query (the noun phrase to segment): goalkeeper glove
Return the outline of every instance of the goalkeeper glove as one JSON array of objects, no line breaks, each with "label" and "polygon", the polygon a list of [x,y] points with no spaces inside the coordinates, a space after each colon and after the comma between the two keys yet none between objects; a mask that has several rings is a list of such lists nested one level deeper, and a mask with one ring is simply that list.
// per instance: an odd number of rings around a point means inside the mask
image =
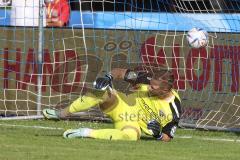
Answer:
[{"label": "goalkeeper glove", "polygon": [[104,77],[100,77],[96,79],[96,80],[93,84],[95,89],[101,90],[105,91],[108,87],[111,91],[112,87],[112,84],[113,78],[110,74],[106,74]]},{"label": "goalkeeper glove", "polygon": [[158,121],[154,120],[150,121],[147,125],[147,128],[152,131],[153,135],[153,138],[154,136],[157,140],[161,140],[163,136],[161,129],[160,123]]},{"label": "goalkeeper glove", "polygon": [[128,69],[125,74],[124,79],[125,81],[130,83],[134,85],[137,84],[141,83],[144,84],[150,84],[150,82],[152,78],[152,74],[151,74],[148,72],[135,71]]}]

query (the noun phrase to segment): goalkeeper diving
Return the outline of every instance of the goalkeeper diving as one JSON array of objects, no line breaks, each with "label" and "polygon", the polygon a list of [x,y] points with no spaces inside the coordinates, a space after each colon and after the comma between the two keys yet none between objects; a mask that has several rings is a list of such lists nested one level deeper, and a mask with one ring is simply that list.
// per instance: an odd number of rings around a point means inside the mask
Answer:
[{"label": "goalkeeper diving", "polygon": [[[88,92],[74,101],[67,107],[61,110],[49,109],[45,109],[42,111],[45,118],[50,119],[60,119],[68,116],[74,113],[88,110],[92,107],[99,106],[102,112],[109,116],[112,120],[114,124],[114,128],[110,129],[100,129],[82,128],[66,130],[63,134],[64,138],[90,138],[112,140],[130,140],[134,141],[139,140],[142,134],[144,133],[151,136],[157,140],[168,142],[174,137],[181,115],[181,102],[178,93],[173,89],[174,77],[171,71],[168,69],[160,67],[152,67],[149,69],[135,70],[119,68],[112,69],[111,72],[102,77],[98,77],[94,82],[93,87],[95,91],[93,92]],[[123,93],[114,89],[112,83],[119,80],[123,80],[131,84],[132,88],[132,93],[128,94]]]}]

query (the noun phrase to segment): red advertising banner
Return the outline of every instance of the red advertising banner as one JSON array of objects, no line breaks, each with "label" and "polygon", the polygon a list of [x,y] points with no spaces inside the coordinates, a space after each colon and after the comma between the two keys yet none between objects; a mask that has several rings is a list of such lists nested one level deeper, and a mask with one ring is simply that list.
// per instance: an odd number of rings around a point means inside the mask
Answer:
[{"label": "red advertising banner", "polygon": [[[118,30],[84,30],[84,37],[81,29],[56,29],[54,30],[48,29],[45,33],[44,49],[42,71],[42,93],[43,91],[42,102],[43,106],[55,106],[58,102],[69,98],[68,94],[72,94],[78,96],[85,91],[85,83],[92,83],[98,75],[108,72],[114,67],[121,67],[130,68],[137,65],[157,63],[166,65],[173,70],[175,80],[174,87],[182,93],[185,99],[190,99],[186,93],[192,94],[190,96],[201,97],[199,101],[190,101],[192,110],[199,112],[197,108],[202,108],[200,101],[203,99],[207,100],[210,96],[218,94],[234,94],[239,92],[239,72],[240,48],[237,42],[229,44],[226,40],[230,38],[223,33],[219,33],[218,37],[222,37],[222,39],[210,39],[209,47],[198,49],[192,49],[187,44],[184,34],[180,32],[142,32]],[[0,92],[0,97],[5,100],[0,102],[5,107],[9,103],[11,107],[27,105],[29,108],[36,105],[37,79],[38,74],[37,55],[37,37],[33,36],[38,32],[30,29],[20,30],[7,30],[3,32],[4,28],[1,28],[3,36],[6,36],[6,41],[0,45],[2,51],[0,65],[1,87],[4,91]],[[124,88],[127,86],[120,84],[115,84],[116,88]],[[240,35],[231,35],[236,38],[240,39]],[[228,101],[233,101],[231,96]],[[221,40],[225,38],[225,41]]]}]

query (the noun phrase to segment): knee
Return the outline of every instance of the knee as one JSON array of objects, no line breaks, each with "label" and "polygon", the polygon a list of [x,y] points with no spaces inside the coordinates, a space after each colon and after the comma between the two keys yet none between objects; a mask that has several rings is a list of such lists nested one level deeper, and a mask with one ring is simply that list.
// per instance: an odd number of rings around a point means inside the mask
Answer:
[{"label": "knee", "polygon": [[127,140],[134,141],[136,141],[140,139],[140,135],[139,131],[136,131],[138,130],[131,128],[126,129],[122,130],[125,134],[127,138]]}]

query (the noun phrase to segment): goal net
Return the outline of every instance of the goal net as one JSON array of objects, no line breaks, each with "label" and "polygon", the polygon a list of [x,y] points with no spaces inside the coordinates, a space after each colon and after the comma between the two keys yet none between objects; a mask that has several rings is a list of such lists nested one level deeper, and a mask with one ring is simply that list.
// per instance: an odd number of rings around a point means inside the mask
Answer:
[{"label": "goal net", "polygon": [[[70,14],[69,21],[62,27],[50,27],[44,19],[44,28],[39,28],[38,21],[39,17],[38,10],[33,8],[39,8],[39,1],[27,0],[23,3],[16,0],[0,2],[0,58],[0,83],[1,87],[0,94],[0,119],[28,117],[35,117],[40,115],[42,108],[61,108],[65,107],[88,90],[87,85],[92,84],[96,77],[105,74],[115,67],[131,68],[138,65],[147,64],[163,64],[173,71],[175,79],[174,87],[180,94],[182,100],[183,112],[180,125],[184,127],[239,131],[240,125],[239,65],[240,55],[239,38],[240,1],[234,0],[151,0],[147,1],[137,0],[80,0],[73,0],[67,1],[70,8]],[[209,43],[205,48],[197,49],[190,48],[186,39],[187,32],[194,27],[202,28],[209,32]],[[74,115],[73,118],[107,120],[97,107],[92,110]],[[43,30],[43,38],[42,63],[40,66],[37,59],[39,54],[39,30]],[[113,83],[115,88],[125,92],[128,85],[124,82]],[[38,75],[42,76],[40,102],[38,92]],[[48,8],[44,7],[44,16],[48,13]],[[37,104],[41,104],[41,108],[37,108]]]}]

